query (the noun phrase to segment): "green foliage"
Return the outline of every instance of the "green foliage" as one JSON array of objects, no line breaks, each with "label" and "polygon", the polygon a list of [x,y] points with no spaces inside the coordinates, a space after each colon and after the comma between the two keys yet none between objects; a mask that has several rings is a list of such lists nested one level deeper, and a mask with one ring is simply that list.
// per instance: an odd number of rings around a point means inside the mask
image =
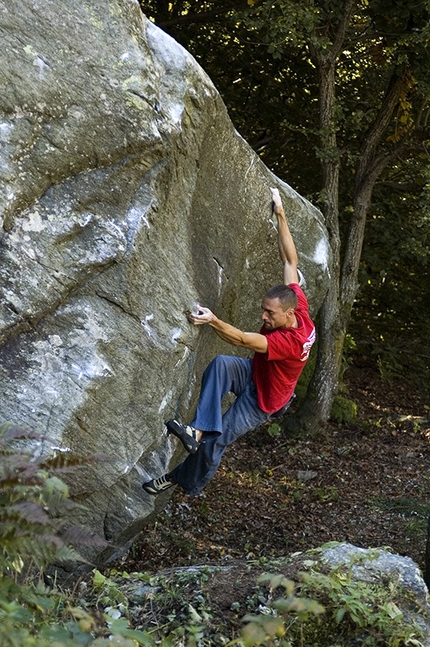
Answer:
[{"label": "green foliage", "polygon": [[[258,578],[250,596],[245,599],[242,589],[243,572],[237,582],[238,600],[231,603],[227,619],[217,608],[211,608],[211,590],[209,581],[214,575],[221,577],[214,587],[226,586],[226,596],[230,594],[235,582],[221,572],[230,568],[196,567],[168,571],[164,574],[124,573],[113,570],[107,576],[95,571],[92,587],[87,594],[88,603],[109,605],[103,609],[118,620],[127,618],[134,626],[138,626],[151,642],[146,645],[201,647],[229,645],[280,647],[334,647],[346,647],[352,644],[360,644],[372,647],[421,647],[421,630],[404,617],[399,607],[406,606],[410,612],[422,612],[399,585],[397,577],[379,584],[371,584],[355,580],[352,571],[354,565],[372,558],[369,551],[362,557],[353,558],[349,567],[329,568],[320,561],[320,552],[337,544],[332,542],[301,556],[301,572],[296,573],[297,584],[278,571],[291,563],[286,559],[273,560],[262,558],[247,563],[250,578],[254,568],[265,567],[265,572]],[[240,636],[235,635],[234,630],[242,614],[243,625]],[[134,603],[121,602],[123,592]],[[374,551],[375,558],[379,556],[379,551]]]},{"label": "green foliage", "polygon": [[43,569],[51,563],[82,559],[71,544],[107,544],[81,527],[62,528],[53,518],[68,504],[68,487],[57,475],[67,468],[85,463],[90,459],[63,453],[44,456],[42,450],[45,439],[33,431],[8,423],[0,425],[0,643],[2,647],[72,647],[79,645],[97,647],[133,647],[153,644],[145,633],[131,630],[127,619],[114,619],[108,615],[94,616],[83,608],[74,606],[68,596],[42,583]]},{"label": "green foliage", "polygon": [[[252,647],[256,645],[269,644],[271,640],[277,637],[280,638],[287,635],[288,641],[281,644],[289,645],[288,629],[285,627],[298,622],[307,622],[311,616],[318,616],[325,611],[324,607],[314,600],[295,596],[295,583],[280,574],[269,574],[265,573],[258,578],[257,583],[269,582],[269,595],[268,606],[259,608],[265,612],[255,615],[248,614],[243,619],[246,624],[242,631],[242,639],[246,647]],[[285,590],[285,596],[272,600],[275,591],[280,587]]]},{"label": "green foliage", "polygon": [[[278,645],[282,647],[293,647],[311,644],[315,647],[328,647],[333,645],[333,638],[339,647],[355,643],[377,647],[399,647],[409,645],[422,646],[420,639],[422,632],[419,627],[413,627],[404,621],[403,614],[398,606],[401,601],[410,603],[407,595],[393,579],[384,586],[357,581],[352,578],[352,569],[334,568],[327,574],[313,570],[316,561],[308,560],[303,564],[311,569],[307,572],[298,573],[300,580],[298,585],[281,575],[265,574],[259,578],[260,582],[269,581],[268,603],[257,616],[246,615],[244,619],[246,624],[242,632],[242,638],[246,647],[258,645]],[[279,588],[285,588],[284,597],[275,597]]]},{"label": "green foliage", "polygon": [[[218,632],[212,624],[213,616],[209,602],[203,592],[203,585],[208,581],[211,572],[219,569],[193,567],[174,571],[168,574],[149,575],[144,573],[122,573],[112,570],[108,579],[95,571],[93,595],[110,602],[107,612],[115,616],[130,614],[134,623],[145,629],[144,633],[149,637],[154,646],[186,645],[190,647],[197,645],[212,645],[211,636]],[[130,610],[117,599],[121,596],[120,589],[127,588],[128,579],[134,580],[132,586],[133,598],[140,600],[135,608]],[[142,581],[142,593],[137,592],[135,582]],[[222,644],[228,642],[226,637]]]},{"label": "green foliage", "polygon": [[357,415],[357,406],[354,402],[347,398],[343,396],[338,395],[334,399],[331,410],[330,417],[333,421],[340,423],[351,423],[356,419]]},{"label": "green foliage", "polygon": [[407,376],[415,386],[421,386],[428,393],[427,385],[430,379],[430,357],[425,340],[430,328],[430,257],[429,252],[430,230],[430,203],[429,199],[430,171],[419,160],[398,163],[386,180],[387,185],[393,187],[389,193],[381,185],[375,188],[375,200],[368,218],[366,241],[363,251],[360,273],[360,289],[352,315],[351,330],[356,338],[360,339],[360,352],[376,359],[382,376],[386,380]]},{"label": "green foliage", "polygon": [[326,486],[324,487],[317,487],[313,489],[312,495],[315,499],[321,502],[333,502],[339,500],[339,494],[338,489],[334,486]]},{"label": "green foliage", "polygon": [[[3,573],[11,571],[21,572],[25,561],[31,561],[38,567],[42,568],[54,561],[76,560],[80,558],[77,552],[63,539],[59,535],[61,528],[54,520],[51,513],[56,513],[65,508],[68,496],[68,487],[54,474],[70,466],[82,463],[84,459],[74,456],[62,454],[45,457],[42,452],[42,439],[38,433],[5,422],[0,428],[0,569]],[[69,529],[69,534],[75,533],[82,543],[90,540],[89,533],[82,529]]]},{"label": "green foliage", "polygon": [[[248,647],[259,645],[285,647],[327,647],[360,644],[372,647],[421,647],[421,630],[404,617],[399,608],[406,605],[409,611],[422,612],[399,585],[397,577],[379,584],[371,584],[355,580],[352,571],[354,564],[361,564],[363,557],[353,558],[349,567],[323,568],[319,558],[320,552],[333,546],[333,542],[305,554],[301,559],[302,571],[297,574],[297,584],[278,572],[289,561],[261,559],[249,562],[248,569],[264,567],[266,571],[257,580],[250,597],[230,604],[230,612],[239,619],[240,612],[246,609],[240,638],[231,634],[233,623],[221,624],[210,602],[211,586],[205,587],[212,575],[221,572],[220,568],[198,567],[174,570],[164,574],[122,573],[114,570],[107,576],[95,571],[92,586],[87,593],[87,603],[104,606],[104,612],[119,621],[128,619],[135,626],[139,626],[148,641],[146,645],[201,647],[211,647],[215,645],[244,645]],[[123,593],[135,602],[129,607]],[[367,552],[365,559],[372,559]]]},{"label": "green foliage", "polygon": [[280,424],[276,423],[271,423],[267,429],[269,436],[277,438],[282,432],[282,429]]}]

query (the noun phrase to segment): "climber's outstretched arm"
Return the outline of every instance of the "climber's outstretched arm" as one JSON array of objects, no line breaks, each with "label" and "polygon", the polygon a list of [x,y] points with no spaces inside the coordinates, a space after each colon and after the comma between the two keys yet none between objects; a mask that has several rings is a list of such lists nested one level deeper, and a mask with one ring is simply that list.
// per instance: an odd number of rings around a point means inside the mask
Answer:
[{"label": "climber's outstretched arm", "polygon": [[278,223],[278,245],[280,254],[284,267],[284,284],[299,283],[297,270],[298,258],[296,249],[286,218],[283,208],[281,198],[279,194],[279,190],[275,188],[271,188],[273,213],[275,213]]}]

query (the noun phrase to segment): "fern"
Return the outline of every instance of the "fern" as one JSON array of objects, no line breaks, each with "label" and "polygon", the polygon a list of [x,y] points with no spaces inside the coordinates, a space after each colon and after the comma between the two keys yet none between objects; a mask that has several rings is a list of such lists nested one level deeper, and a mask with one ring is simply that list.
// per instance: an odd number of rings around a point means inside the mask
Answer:
[{"label": "fern", "polygon": [[71,560],[83,560],[71,545],[83,544],[107,545],[104,540],[95,537],[85,529],[75,527],[65,530],[62,521],[57,519],[70,505],[67,485],[56,475],[68,469],[98,459],[79,456],[70,452],[60,452],[47,456],[41,455],[41,448],[50,440],[32,430],[9,423],[3,423],[0,427],[0,572],[20,571],[24,563],[30,561],[38,567],[43,568],[50,564]]},{"label": "fern", "polygon": [[[65,528],[62,520],[69,507],[76,505],[69,500],[67,486],[58,476],[67,469],[98,459],[94,457],[88,458],[62,452],[47,456],[42,456],[42,449],[50,440],[33,431],[9,423],[0,426],[0,647],[48,647],[54,643],[60,647],[68,647],[75,644],[90,645],[93,641],[89,632],[96,626],[95,621],[83,610],[86,627],[69,612],[70,604],[64,595],[53,589],[47,588],[40,582],[17,583],[28,578],[30,570],[23,571],[27,565],[38,566],[43,574],[45,567],[53,563],[84,561],[75,548],[78,544],[106,546],[106,542],[90,533],[87,529],[76,526]],[[103,622],[97,630],[101,636],[109,636],[112,630]],[[120,637],[116,644],[126,646],[127,640]],[[111,642],[107,639],[98,644],[107,645]]]}]

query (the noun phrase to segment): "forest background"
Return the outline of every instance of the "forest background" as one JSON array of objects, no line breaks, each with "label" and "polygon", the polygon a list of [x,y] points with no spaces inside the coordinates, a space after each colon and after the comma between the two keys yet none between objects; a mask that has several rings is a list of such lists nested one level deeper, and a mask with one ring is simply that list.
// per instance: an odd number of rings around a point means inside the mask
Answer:
[{"label": "forest background", "polygon": [[430,135],[430,3],[426,1],[362,0],[211,0],[204,2],[189,0],[140,0],[143,12],[195,56],[221,93],[236,128],[271,170],[323,211],[335,263],[333,280],[318,318],[318,348],[314,371],[305,400],[297,414],[288,418],[289,426],[306,431],[320,427],[328,419],[347,357],[356,352],[376,363],[384,378],[400,377],[426,394],[430,376],[430,354],[427,341],[430,328],[430,283],[429,279],[430,189],[429,151]]},{"label": "forest background", "polygon": [[[175,490],[171,506],[142,537],[119,567],[135,571],[229,559],[282,556],[290,551],[307,550],[333,538],[368,546],[387,545],[424,565],[425,521],[429,514],[428,430],[430,298],[429,272],[430,198],[429,146],[430,142],[430,0],[208,0],[140,0],[143,12],[193,54],[221,93],[236,128],[271,170],[323,211],[334,259],[333,279],[318,318],[318,348],[311,364],[315,369],[299,410],[285,422],[304,432],[321,431],[330,414],[345,368],[353,364],[367,367],[347,379],[360,399],[361,424],[331,424],[316,438],[254,433],[237,443],[203,496],[189,503]],[[96,571],[91,589],[75,587],[69,602],[39,578],[35,586],[16,583],[26,559],[42,567],[61,556],[74,557],[54,533],[45,509],[57,511],[68,490],[51,472],[63,468],[59,457],[45,464],[14,454],[0,429],[2,503],[0,543],[0,643],[6,647],[47,647],[51,645],[110,645],[114,633],[118,644],[163,644],[140,630],[146,626],[140,617],[131,629],[124,610],[125,598],[112,582]],[[28,431],[8,427],[9,440],[28,439]],[[389,416],[387,412],[410,413],[427,411],[427,421],[406,415]],[[190,618],[186,631],[198,631]],[[226,597],[225,585],[219,592],[219,602]],[[368,644],[400,644],[384,640]],[[381,378],[389,386],[381,393]]]}]

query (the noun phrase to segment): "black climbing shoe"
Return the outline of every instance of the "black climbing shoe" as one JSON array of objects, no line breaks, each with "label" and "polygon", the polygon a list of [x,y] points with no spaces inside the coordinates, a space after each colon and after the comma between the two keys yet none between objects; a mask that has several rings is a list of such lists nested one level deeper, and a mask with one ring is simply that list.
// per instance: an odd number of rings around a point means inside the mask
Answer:
[{"label": "black climbing shoe", "polygon": [[169,480],[168,475],[164,475],[156,479],[153,479],[149,481],[142,484],[144,491],[151,495],[156,496],[162,492],[167,490],[176,484]]},{"label": "black climbing shoe", "polygon": [[197,436],[198,430],[188,425],[185,425],[175,420],[170,420],[165,422],[168,432],[174,435],[180,439],[188,453],[193,454],[199,449],[201,442],[197,440]]}]

